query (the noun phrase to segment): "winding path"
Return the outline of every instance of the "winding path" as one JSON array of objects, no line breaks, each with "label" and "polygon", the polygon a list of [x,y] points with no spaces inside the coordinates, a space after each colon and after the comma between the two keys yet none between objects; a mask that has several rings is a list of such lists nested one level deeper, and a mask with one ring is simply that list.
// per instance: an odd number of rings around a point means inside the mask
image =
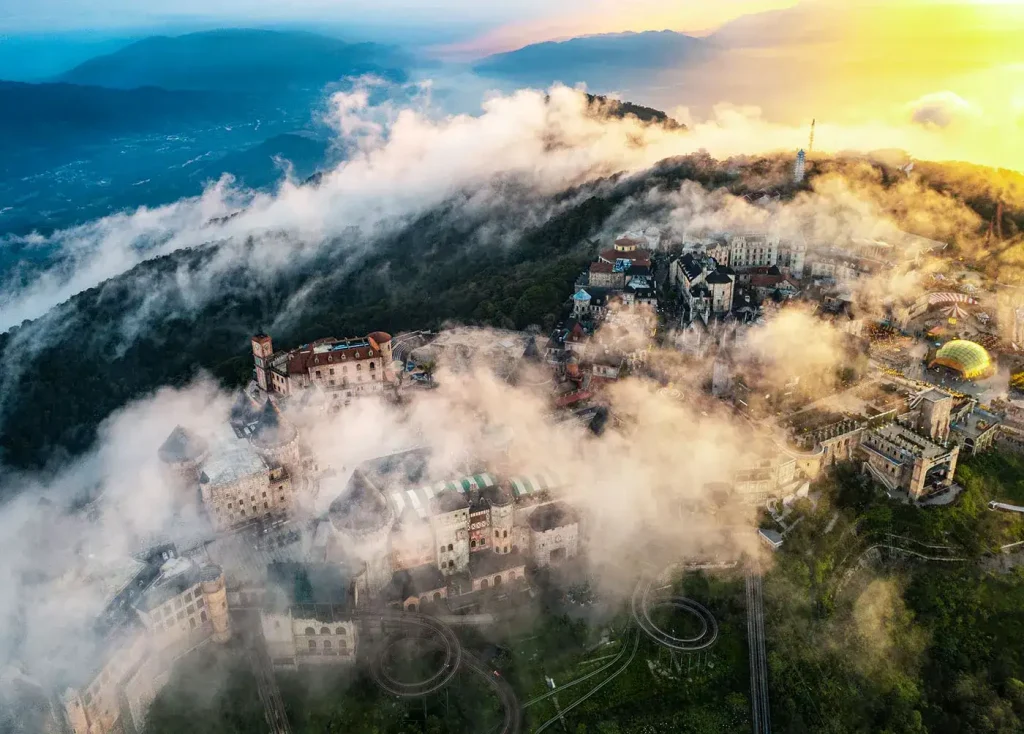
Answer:
[{"label": "winding path", "polygon": [[[422,697],[439,690],[448,684],[461,667],[480,675],[498,697],[505,716],[497,734],[519,734],[522,727],[522,708],[512,687],[493,670],[489,668],[479,659],[464,649],[450,626],[430,615],[412,612],[380,611],[364,613],[358,616],[365,621],[399,624],[402,629],[386,637],[371,658],[371,674],[377,684],[385,691],[399,697]],[[399,681],[387,671],[386,658],[391,648],[399,641],[406,639],[418,640],[443,651],[444,657],[436,672],[421,681]],[[423,632],[429,633],[425,638]]]}]

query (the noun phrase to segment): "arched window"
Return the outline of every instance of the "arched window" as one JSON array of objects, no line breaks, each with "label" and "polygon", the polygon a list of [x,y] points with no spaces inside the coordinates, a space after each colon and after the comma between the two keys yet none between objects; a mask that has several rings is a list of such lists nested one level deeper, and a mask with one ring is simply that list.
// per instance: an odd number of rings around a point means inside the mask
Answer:
[{"label": "arched window", "polygon": [[489,584],[488,580],[484,578],[481,582],[481,588],[484,589],[488,588]]},{"label": "arched window", "polygon": [[452,551],[453,549],[453,544],[448,544],[448,548],[447,546],[448,551]]},{"label": "arched window", "polygon": [[343,627],[339,627],[335,629],[335,634],[340,635],[346,635],[346,629]]},{"label": "arched window", "polygon": [[311,651],[316,649],[316,641],[312,639],[308,641],[308,647]]},{"label": "arched window", "polygon": [[510,582],[516,579],[516,575],[514,571],[510,571],[507,575],[508,579]]},{"label": "arched window", "polygon": [[417,610],[417,605],[414,603],[410,603],[407,608],[409,612],[416,612]]},{"label": "arched window", "polygon": [[442,544],[439,548],[439,552],[443,553],[445,550],[445,546],[443,545]]},{"label": "arched window", "polygon": [[325,649],[331,649],[332,645],[331,639],[330,641],[329,639],[324,641],[323,645]]},{"label": "arched window", "polygon": [[340,640],[339,643],[339,649],[343,651],[347,650],[347,642],[344,640]]},{"label": "arched window", "polygon": [[441,596],[440,592],[435,592],[433,595],[433,601],[437,602],[441,600]]},{"label": "arched window", "polygon": [[305,634],[308,635],[315,635],[315,631],[313,627],[308,627],[306,628],[305,629]]},{"label": "arched window", "polygon": [[499,538],[500,536],[500,532],[499,530],[495,530],[495,538]]},{"label": "arched window", "polygon": [[475,548],[477,545],[477,541],[475,540],[471,540],[471,548]]},{"label": "arched window", "polygon": [[330,629],[325,626],[321,628],[320,633],[320,634],[325,635],[329,635],[330,633]]},{"label": "arched window", "polygon": [[494,585],[497,586],[501,584],[502,583],[502,579],[500,575],[496,575],[494,579]]},{"label": "arched window", "polygon": [[503,533],[502,537],[505,538],[507,538],[508,532],[507,534],[507,530],[504,530]]}]

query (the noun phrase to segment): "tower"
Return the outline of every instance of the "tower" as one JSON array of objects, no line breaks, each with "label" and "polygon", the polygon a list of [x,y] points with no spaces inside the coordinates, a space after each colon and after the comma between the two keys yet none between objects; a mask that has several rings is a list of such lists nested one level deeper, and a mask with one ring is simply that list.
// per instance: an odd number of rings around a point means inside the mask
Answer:
[{"label": "tower", "polygon": [[226,643],[231,637],[231,623],[227,605],[225,578],[222,569],[214,564],[203,567],[200,571],[200,578],[203,595],[213,629],[212,639],[217,643]]},{"label": "tower", "polygon": [[261,410],[259,418],[250,437],[251,444],[270,467],[283,466],[293,482],[297,482],[302,472],[298,433],[295,427],[279,413],[278,409],[268,397]]},{"label": "tower", "polygon": [[351,563],[357,567],[362,564],[362,571],[357,580],[357,588],[370,599],[377,596],[391,581],[393,573],[390,543],[391,533],[395,520],[394,511],[382,492],[358,469],[353,472],[345,492],[337,497],[331,504],[327,515],[334,531],[328,554],[328,561]]},{"label": "tower", "polygon": [[513,497],[511,492],[499,486],[492,494],[490,509],[491,528],[493,537],[492,541],[492,550],[496,553],[505,554],[510,552],[514,543],[513,537],[514,511]]},{"label": "tower", "polygon": [[254,357],[256,376],[257,381],[261,389],[268,391],[272,391],[272,384],[268,382],[266,371],[269,367],[269,362],[273,352],[272,341],[270,336],[262,333],[255,335],[252,339],[252,349]]},{"label": "tower", "polygon": [[794,183],[802,183],[805,177],[806,156],[805,152],[802,148],[798,152],[794,167],[794,171],[793,175]]}]

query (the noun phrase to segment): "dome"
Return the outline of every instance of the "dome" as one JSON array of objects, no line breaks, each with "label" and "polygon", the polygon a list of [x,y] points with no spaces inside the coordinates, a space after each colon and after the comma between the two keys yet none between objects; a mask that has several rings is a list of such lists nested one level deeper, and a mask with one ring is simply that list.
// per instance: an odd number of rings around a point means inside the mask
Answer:
[{"label": "dome", "polygon": [[991,359],[985,348],[974,342],[963,340],[953,340],[940,347],[929,366],[941,365],[957,371],[966,379],[971,380],[988,374],[992,369]]}]

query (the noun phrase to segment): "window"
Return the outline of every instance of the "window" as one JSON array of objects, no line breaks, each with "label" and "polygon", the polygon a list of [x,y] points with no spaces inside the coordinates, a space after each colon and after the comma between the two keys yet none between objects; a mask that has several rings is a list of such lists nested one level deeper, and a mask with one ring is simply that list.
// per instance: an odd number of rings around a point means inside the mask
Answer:
[{"label": "window", "polygon": [[499,575],[494,578],[494,585],[497,586],[501,584],[502,583],[502,579],[500,575]]},{"label": "window", "polygon": [[316,370],[315,372],[315,376],[318,378],[322,377],[321,376],[321,372],[320,370]]},{"label": "window", "polygon": [[472,540],[471,543],[471,548],[475,548],[477,546],[477,542],[476,540]]},{"label": "window", "polygon": [[308,641],[308,647],[311,651],[316,649],[316,641],[312,639]]},{"label": "window", "polygon": [[320,634],[325,635],[329,635],[330,633],[330,629],[325,626],[321,628],[320,633]]},{"label": "window", "polygon": [[201,608],[205,606],[205,601],[203,597],[199,596],[197,596],[196,605],[197,608]]},{"label": "window", "polygon": [[262,497],[267,497],[267,492],[265,491],[263,492],[262,493]]},{"label": "window", "polygon": [[201,622],[205,623],[208,619],[207,614],[205,610],[201,610],[200,613],[200,618]]},{"label": "window", "polygon": [[177,613],[176,618],[179,621],[183,621],[185,617],[185,613],[186,612],[182,611]]},{"label": "window", "polygon": [[495,530],[495,537],[498,538],[500,537],[500,531],[496,530]]},{"label": "window", "polygon": [[347,650],[347,642],[344,640],[340,640],[338,644],[340,650],[344,651]]},{"label": "window", "polygon": [[189,604],[186,608],[187,613],[191,615],[192,614],[193,614],[195,610],[193,604]]},{"label": "window", "polygon": [[504,531],[503,532],[503,538],[507,538],[508,532],[507,534],[507,530],[506,530]]},{"label": "window", "polygon": [[443,545],[441,545],[439,549],[439,552],[442,553],[445,551],[445,546]]},{"label": "window", "polygon": [[448,551],[452,551],[453,549],[453,544],[448,544]]},{"label": "window", "polygon": [[357,364],[356,366],[356,370],[358,371],[362,371],[362,364]]},{"label": "window", "polygon": [[334,367],[329,370],[329,374],[332,375],[336,374],[335,373]]},{"label": "window", "polygon": [[489,583],[487,579],[483,579],[481,582],[481,589],[485,589],[489,587]]},{"label": "window", "polygon": [[346,631],[344,627],[337,627],[335,631],[335,634],[340,635],[346,635]]},{"label": "window", "polygon": [[264,504],[264,508],[267,509],[269,508],[269,503],[265,501],[263,504]]},{"label": "window", "polygon": [[323,644],[324,648],[329,650],[332,646],[332,642],[328,639],[329,640],[325,640]]},{"label": "window", "polygon": [[306,628],[305,629],[305,634],[308,635],[315,635],[315,631],[313,627],[308,627]]},{"label": "window", "polygon": [[196,619],[193,617],[189,617],[190,628],[194,630],[197,626]]},{"label": "window", "polygon": [[433,599],[435,602],[440,601],[441,597],[441,596],[440,592],[435,592],[433,595]]},{"label": "window", "polygon": [[369,368],[371,371],[375,370],[375,366],[376,366],[374,362],[370,362],[369,364]]},{"label": "window", "polygon": [[181,609],[183,605],[182,599],[180,597],[176,599],[174,605],[175,609]]}]

